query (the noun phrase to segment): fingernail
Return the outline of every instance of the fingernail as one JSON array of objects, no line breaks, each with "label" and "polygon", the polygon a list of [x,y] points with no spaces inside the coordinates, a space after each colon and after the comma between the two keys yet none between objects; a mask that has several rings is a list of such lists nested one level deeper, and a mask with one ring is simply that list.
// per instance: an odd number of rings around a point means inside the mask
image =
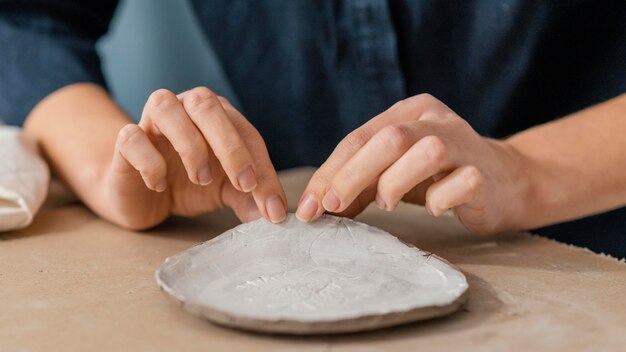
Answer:
[{"label": "fingernail", "polygon": [[334,189],[331,188],[326,194],[324,198],[323,199],[322,203],[325,209],[332,212],[337,210],[340,206],[341,205],[341,201],[334,190]]},{"label": "fingernail", "polygon": [[427,204],[426,203],[424,207],[425,209],[429,215],[433,216],[433,212],[431,210],[429,205]]},{"label": "fingernail", "polygon": [[310,221],[317,213],[319,208],[319,204],[315,197],[310,194],[305,197],[305,198],[300,204],[297,209],[296,213],[296,217],[301,221],[306,222]]},{"label": "fingernail", "polygon": [[238,175],[237,180],[239,184],[240,189],[245,192],[249,192],[255,189],[257,185],[257,182],[255,174],[251,166],[248,166]]},{"label": "fingernail", "polygon": [[270,219],[273,223],[279,223],[285,220],[287,216],[284,204],[281,198],[277,195],[273,195],[267,199],[266,204],[266,208],[268,215]]},{"label": "fingernail", "polygon": [[198,181],[201,185],[207,185],[211,183],[212,179],[211,170],[210,165],[206,164],[197,171],[197,175]]},{"label": "fingernail", "polygon": [[386,209],[386,205],[384,201],[379,194],[376,194],[375,201],[376,204],[379,209],[384,210]]},{"label": "fingernail", "polygon": [[161,179],[155,186],[155,191],[158,192],[164,192],[167,187],[167,182],[165,179]]}]

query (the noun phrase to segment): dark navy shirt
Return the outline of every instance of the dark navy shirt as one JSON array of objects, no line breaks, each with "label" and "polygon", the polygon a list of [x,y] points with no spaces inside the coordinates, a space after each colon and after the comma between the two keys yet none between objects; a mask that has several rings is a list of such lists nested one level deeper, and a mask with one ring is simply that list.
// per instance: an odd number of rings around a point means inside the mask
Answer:
[{"label": "dark navy shirt", "polygon": [[[278,168],[321,164],[341,138],[400,99],[424,92],[430,93],[447,104],[483,135],[500,138],[614,97],[626,91],[626,2],[587,0],[434,1],[422,0],[347,0],[343,1],[293,0],[246,1],[242,0],[196,1],[192,3],[201,25],[215,50],[246,115],[265,139],[273,161]],[[19,126],[35,104],[57,88],[76,82],[93,82],[105,85],[95,47],[96,40],[106,33],[116,1],[0,1],[0,119]],[[620,256],[626,256],[626,208],[582,220],[538,230],[542,234]]]}]

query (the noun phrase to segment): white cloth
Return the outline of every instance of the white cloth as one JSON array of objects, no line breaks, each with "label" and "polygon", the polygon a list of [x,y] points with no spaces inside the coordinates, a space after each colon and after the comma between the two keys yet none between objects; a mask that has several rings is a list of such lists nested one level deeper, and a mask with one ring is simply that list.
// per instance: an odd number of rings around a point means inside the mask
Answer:
[{"label": "white cloth", "polygon": [[38,153],[36,143],[17,127],[5,126],[0,125],[0,231],[6,231],[24,228],[30,224],[44,201],[47,194],[50,177],[49,169],[47,165]]}]

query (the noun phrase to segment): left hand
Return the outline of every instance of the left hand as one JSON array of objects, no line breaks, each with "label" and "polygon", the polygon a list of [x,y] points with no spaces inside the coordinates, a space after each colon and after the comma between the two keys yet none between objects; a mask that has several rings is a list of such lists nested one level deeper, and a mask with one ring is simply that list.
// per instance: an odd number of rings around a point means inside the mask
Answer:
[{"label": "left hand", "polygon": [[314,174],[301,198],[297,212],[298,217],[305,222],[315,220],[325,211],[351,217],[355,216],[374,200],[379,208],[390,211],[401,201],[424,205],[430,214],[438,216],[450,209],[454,210],[461,222],[474,233],[490,233],[519,228],[524,196],[528,193],[529,184],[522,157],[506,142],[489,139],[481,136],[464,120],[440,101],[427,94],[421,94],[399,102],[351,133],[341,141],[328,159]]}]

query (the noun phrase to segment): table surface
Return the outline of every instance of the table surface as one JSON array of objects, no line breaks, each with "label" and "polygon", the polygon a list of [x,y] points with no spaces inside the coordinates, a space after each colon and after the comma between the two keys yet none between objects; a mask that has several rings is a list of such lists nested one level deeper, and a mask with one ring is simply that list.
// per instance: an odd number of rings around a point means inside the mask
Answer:
[{"label": "table surface", "polygon": [[[257,334],[220,327],[188,314],[156,286],[154,272],[165,258],[217,235],[239,223],[230,211],[224,211],[193,219],[171,219],[152,231],[136,232],[124,230],[99,219],[83,206],[73,205],[43,210],[29,229],[0,234],[0,351],[40,350],[88,351],[134,350],[235,351],[249,350],[262,351],[333,351],[450,350],[510,351],[549,350],[624,350],[626,342],[626,264],[615,259],[525,233],[515,233],[486,237],[471,236],[451,215],[436,219],[426,215],[421,208],[407,205],[390,214],[371,207],[356,219],[384,229],[406,241],[448,259],[465,273],[470,284],[469,301],[464,309],[448,317],[370,332],[331,336],[299,337]],[[311,170],[298,170],[281,174],[292,207],[310,175]]]}]

